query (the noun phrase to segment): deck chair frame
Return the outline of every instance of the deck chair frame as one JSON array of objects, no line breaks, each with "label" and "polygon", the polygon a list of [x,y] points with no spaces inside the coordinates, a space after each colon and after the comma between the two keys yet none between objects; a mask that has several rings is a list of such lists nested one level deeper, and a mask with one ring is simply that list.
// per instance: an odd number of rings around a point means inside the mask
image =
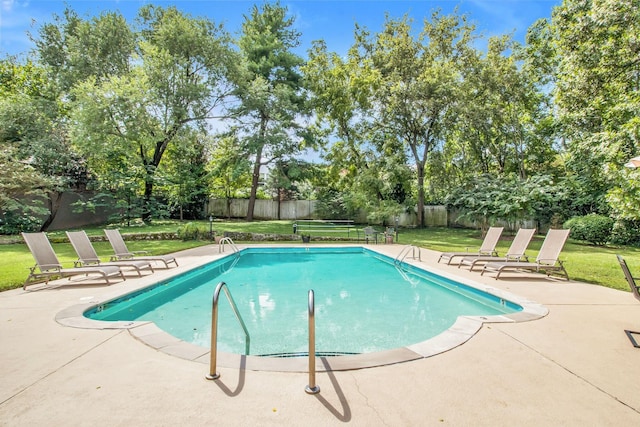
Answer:
[{"label": "deck chair frame", "polygon": [[535,262],[510,261],[504,262],[490,262],[484,265],[481,275],[487,272],[496,272],[495,280],[499,278],[502,272],[509,270],[533,271],[538,272],[542,271],[548,276],[555,272],[559,272],[569,280],[568,273],[563,265],[563,261],[558,259],[571,230],[564,229],[550,229],[547,233],[539,252]]},{"label": "deck chair frame", "polygon": [[74,264],[76,267],[99,266],[116,266],[122,268],[127,268],[135,271],[141,278],[143,270],[149,270],[153,274],[153,268],[151,262],[144,260],[127,260],[104,262],[100,260],[90,240],[85,231],[66,231],[67,236],[78,257]]},{"label": "deck chair frame", "polygon": [[34,266],[30,268],[30,272],[23,285],[23,289],[41,279],[45,279],[45,284],[48,284],[49,280],[54,277],[58,277],[62,278],[67,277],[70,279],[75,276],[83,275],[87,276],[94,274],[105,280],[106,284],[111,284],[110,280],[113,276],[123,280],[127,280],[118,266],[102,266],[63,268],[56,255],[50,242],[45,233],[39,233],[21,233],[25,242],[36,262]]},{"label": "deck chair frame", "polygon": [[489,262],[493,262],[522,261],[520,260],[528,261],[528,258],[525,253],[528,246],[535,233],[536,229],[524,229],[520,228],[516,234],[511,244],[504,257],[490,255],[474,256],[468,256],[463,258],[458,265],[458,269],[462,266],[469,266],[469,271],[473,270],[476,265],[483,264]]},{"label": "deck chair frame", "polygon": [[[631,273],[625,259],[620,255],[616,255],[617,258],[627,282],[630,287],[634,297],[640,301],[640,287],[636,284],[636,280]],[[640,348],[640,345],[634,336],[634,335],[638,335],[640,338],[640,332],[628,330],[625,329],[624,331],[628,338],[631,342],[634,347]]]},{"label": "deck chair frame", "polygon": [[117,229],[103,229],[105,234],[115,254],[111,256],[110,261],[134,260],[144,260],[164,263],[165,268],[170,268],[168,264],[174,264],[178,266],[176,258],[171,255],[159,255],[155,256],[151,255],[143,255],[150,253],[147,251],[137,251],[133,252],[129,251],[122,235]]},{"label": "deck chair frame", "polygon": [[447,261],[447,265],[450,265],[453,259],[459,257],[474,256],[493,256],[493,255],[497,256],[498,254],[495,248],[499,240],[504,228],[502,227],[490,227],[485,235],[484,239],[479,250],[475,252],[469,251],[469,247],[465,252],[443,252],[438,259],[438,263],[443,259]]}]

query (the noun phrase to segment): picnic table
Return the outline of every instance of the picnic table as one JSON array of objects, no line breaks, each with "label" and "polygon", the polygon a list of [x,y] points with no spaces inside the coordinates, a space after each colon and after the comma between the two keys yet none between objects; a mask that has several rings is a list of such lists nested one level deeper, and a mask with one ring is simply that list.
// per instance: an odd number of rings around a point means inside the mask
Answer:
[{"label": "picnic table", "polygon": [[359,238],[359,231],[353,220],[296,220],[293,224],[293,234],[299,234],[322,233],[346,232],[348,237],[352,237],[350,235],[352,231],[356,231]]}]

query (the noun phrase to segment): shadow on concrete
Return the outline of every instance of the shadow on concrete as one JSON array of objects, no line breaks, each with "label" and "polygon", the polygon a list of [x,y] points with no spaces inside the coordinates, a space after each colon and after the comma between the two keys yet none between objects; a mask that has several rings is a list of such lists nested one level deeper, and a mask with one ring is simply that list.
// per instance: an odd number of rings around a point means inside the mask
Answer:
[{"label": "shadow on concrete", "polygon": [[325,357],[320,357],[321,360],[325,368],[326,373],[329,378],[339,400],[341,407],[340,409],[336,408],[319,393],[313,396],[324,406],[339,420],[343,422],[347,422],[351,421],[352,416],[350,407],[349,406],[346,397],[337,380],[333,372],[329,363]]},{"label": "shadow on concrete", "polygon": [[245,384],[246,374],[246,356],[241,354],[241,358],[240,365],[238,371],[238,378],[235,390],[232,390],[223,383],[220,378],[212,380],[227,396],[232,397],[238,396],[243,389]]}]

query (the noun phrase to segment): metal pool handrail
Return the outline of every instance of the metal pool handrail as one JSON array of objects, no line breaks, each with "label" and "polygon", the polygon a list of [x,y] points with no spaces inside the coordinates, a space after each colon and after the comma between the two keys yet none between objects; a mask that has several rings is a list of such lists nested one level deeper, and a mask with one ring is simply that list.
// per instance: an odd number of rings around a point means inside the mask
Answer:
[{"label": "metal pool handrail", "polygon": [[238,253],[240,251],[239,250],[230,237],[223,237],[219,242],[219,251],[220,253],[224,252],[225,244],[229,244],[232,248],[234,252]]},{"label": "metal pool handrail", "polygon": [[416,260],[416,249],[418,254],[418,255],[417,259],[421,261],[421,251],[419,247],[412,245],[406,245],[394,260],[394,264],[400,264],[407,256],[410,249],[412,252],[412,258]]},{"label": "metal pool handrail", "polygon": [[408,282],[412,285],[416,285],[420,281],[417,279],[411,279],[403,269],[401,265],[395,264],[395,267],[404,280]]},{"label": "metal pool handrail", "polygon": [[309,289],[308,296],[308,313],[309,335],[309,349],[308,353],[309,375],[309,384],[305,387],[305,391],[309,394],[316,394],[320,392],[320,387],[316,385],[315,372],[316,374],[315,365],[315,314],[314,291]]},{"label": "metal pool handrail", "polygon": [[230,305],[234,313],[245,333],[245,352],[248,356],[250,349],[250,338],[249,333],[225,282],[220,282],[217,286],[214,292],[212,302],[211,340],[210,361],[210,370],[206,378],[210,380],[214,380],[219,378],[220,374],[216,372],[217,354],[217,334],[218,304],[220,291],[224,290]]}]

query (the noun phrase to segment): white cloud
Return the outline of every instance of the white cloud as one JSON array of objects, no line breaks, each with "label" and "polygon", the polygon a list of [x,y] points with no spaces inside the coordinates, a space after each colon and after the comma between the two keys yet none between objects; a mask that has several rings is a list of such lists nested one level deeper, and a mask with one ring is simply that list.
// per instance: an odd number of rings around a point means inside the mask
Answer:
[{"label": "white cloud", "polygon": [[9,12],[12,10],[15,3],[15,1],[13,0],[2,0],[2,5],[1,7],[4,12]]},{"label": "white cloud", "polygon": [[476,22],[482,31],[489,36],[515,33],[516,39],[523,38],[528,28],[536,20],[541,17],[550,16],[552,7],[560,3],[562,0],[472,0],[468,3],[475,6],[477,12],[471,15],[471,20]]}]

